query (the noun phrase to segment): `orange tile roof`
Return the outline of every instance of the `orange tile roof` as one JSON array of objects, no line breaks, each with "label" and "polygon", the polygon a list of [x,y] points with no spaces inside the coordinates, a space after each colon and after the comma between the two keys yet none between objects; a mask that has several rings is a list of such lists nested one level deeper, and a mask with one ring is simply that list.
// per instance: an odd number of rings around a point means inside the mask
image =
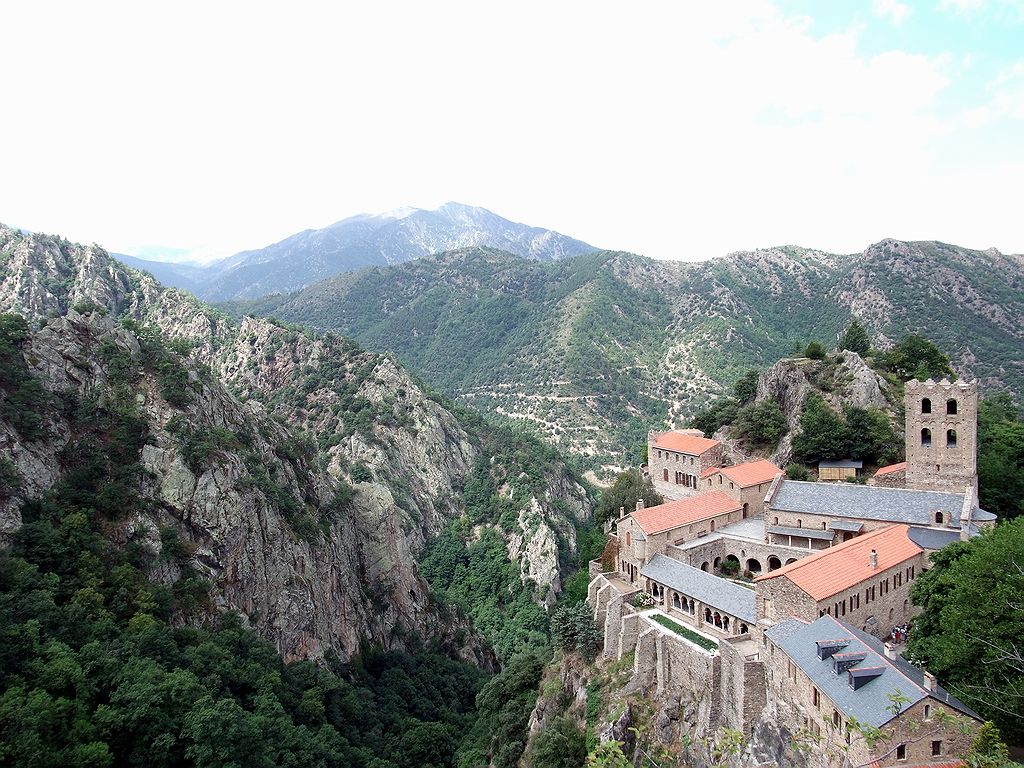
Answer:
[{"label": "orange tile roof", "polygon": [[738,486],[744,488],[773,480],[778,475],[783,471],[771,462],[766,460],[758,460],[725,467],[711,467],[700,476],[706,478],[720,471]]},{"label": "orange tile roof", "polygon": [[655,441],[654,447],[694,455],[700,455],[720,444],[719,441],[698,436],[685,434],[677,431],[669,431],[658,436]]},{"label": "orange tile roof", "polygon": [[681,500],[671,501],[660,505],[631,512],[633,518],[647,534],[654,534],[729,512],[742,509],[740,502],[720,491],[714,491]]},{"label": "orange tile roof", "polygon": [[906,470],[907,466],[907,461],[901,462],[881,467],[875,472],[874,476],[886,475],[895,472]]},{"label": "orange tile roof", "polygon": [[[907,533],[909,527],[903,523],[886,527],[856,537],[839,545],[826,549],[771,572],[757,577],[755,581],[785,576],[814,599],[819,601],[848,589],[862,582],[923,552],[922,548],[910,540]],[[874,570],[870,564],[870,552],[873,548],[877,554],[878,566]]]}]

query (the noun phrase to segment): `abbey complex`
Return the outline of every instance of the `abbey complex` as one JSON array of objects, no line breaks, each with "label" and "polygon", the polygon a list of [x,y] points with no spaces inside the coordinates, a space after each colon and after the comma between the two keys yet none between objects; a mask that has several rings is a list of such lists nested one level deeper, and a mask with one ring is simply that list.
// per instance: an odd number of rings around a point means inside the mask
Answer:
[{"label": "abbey complex", "polygon": [[667,502],[620,512],[603,559],[592,562],[588,602],[603,633],[606,660],[634,653],[633,680],[662,692],[674,688],[693,704],[699,729],[707,734],[728,727],[753,740],[760,730],[789,734],[788,752],[805,751],[811,764],[884,767],[958,763],[967,751],[983,719],[937,684],[934,677],[899,654],[916,610],[910,600],[911,585],[929,566],[929,555],[952,541],[969,538],[995,524],[996,516],[979,507],[977,491],[977,389],[976,384],[910,381],[906,388],[906,462],[881,468],[865,484],[792,481],[775,464],[761,460],[723,467],[723,445],[693,429],[650,435],[648,473]]}]

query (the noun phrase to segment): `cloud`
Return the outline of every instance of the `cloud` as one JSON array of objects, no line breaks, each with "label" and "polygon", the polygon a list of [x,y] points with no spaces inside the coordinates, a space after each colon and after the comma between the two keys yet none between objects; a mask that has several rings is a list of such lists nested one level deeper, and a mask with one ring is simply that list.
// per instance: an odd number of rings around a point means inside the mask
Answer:
[{"label": "cloud", "polygon": [[939,4],[939,8],[943,10],[948,10],[962,14],[968,14],[979,10],[985,6],[985,0],[940,0]]},{"label": "cloud", "polygon": [[[7,147],[0,196],[0,219],[117,249],[125,244],[159,243],[213,256],[266,245],[308,227],[324,226],[349,215],[411,205],[430,208],[451,199],[484,206],[510,218],[562,231],[595,244],[669,258],[708,257],[747,247],[795,243],[852,253],[886,234],[1024,250],[1020,227],[981,216],[1015,195],[1002,169],[1024,161],[1017,148],[996,167],[974,160],[977,140],[960,104],[946,101],[961,74],[940,52],[866,49],[861,28],[821,34],[811,18],[791,14],[764,0],[706,4],[524,1],[506,6],[474,2],[325,4],[182,3],[161,16],[144,4],[61,6],[59,26],[39,4],[13,4],[9,14],[13,34],[0,47],[0,70],[19,73],[4,84],[8,116],[0,125],[0,143]],[[949,180],[970,163],[973,172],[1000,182],[961,188]],[[39,56],[39,39],[47,40],[47,56]]]},{"label": "cloud", "polygon": [[[894,25],[900,26],[910,13],[912,9],[907,5],[896,0],[873,0],[872,9],[877,16],[890,19]],[[961,3],[965,0],[959,0]]]}]

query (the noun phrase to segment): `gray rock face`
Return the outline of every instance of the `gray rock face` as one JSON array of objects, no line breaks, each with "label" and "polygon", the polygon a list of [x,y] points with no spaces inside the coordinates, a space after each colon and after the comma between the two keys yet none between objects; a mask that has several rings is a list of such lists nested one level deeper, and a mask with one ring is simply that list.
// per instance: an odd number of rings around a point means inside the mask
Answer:
[{"label": "gray rock face", "polygon": [[888,384],[868,366],[856,352],[843,351],[822,361],[816,361],[805,358],[783,359],[761,374],[758,383],[756,402],[773,401],[778,404],[786,418],[788,430],[769,459],[783,468],[792,459],[792,438],[800,429],[800,418],[807,395],[813,391],[820,395],[830,406],[839,411],[846,405],[879,409],[891,413],[892,408],[887,396]]},{"label": "gray rock face", "polygon": [[[249,318],[236,325],[177,290],[164,289],[147,276],[121,269],[99,248],[85,248],[44,236],[24,237],[0,226],[0,246],[8,255],[0,276],[0,311],[25,314],[33,330],[22,351],[32,373],[52,392],[107,397],[110,390],[109,358],[96,353],[102,347],[137,361],[135,403],[151,435],[140,458],[147,477],[140,491],[155,502],[151,516],[129,521],[119,534],[159,547],[159,526],[172,526],[193,551],[191,566],[212,583],[216,609],[238,611],[287,658],[321,658],[330,650],[347,659],[366,641],[385,648],[403,648],[408,637],[434,638],[454,648],[459,636],[462,657],[487,667],[494,659],[462,621],[440,612],[414,562],[425,543],[462,512],[461,490],[480,451],[454,415],[427,396],[393,360],[368,353],[337,336],[317,336]],[[561,509],[582,520],[590,515],[590,499],[561,467],[552,467],[543,497],[522,499],[524,514],[539,513],[545,533],[516,548],[524,572],[538,584],[538,602],[559,590],[557,544],[575,548],[574,528]],[[43,440],[27,441],[0,419],[0,454],[10,459],[21,482],[16,495],[0,496],[0,536],[18,529],[20,499],[36,496],[61,479],[58,455],[69,439],[69,425],[55,415]],[[153,372],[141,364],[139,340],[117,317],[157,327],[184,357],[192,403],[177,407],[166,400]],[[201,430],[219,429],[247,436],[247,444],[219,447],[202,467],[189,467],[171,419]],[[305,536],[252,476],[261,468],[312,517],[330,521]],[[334,497],[348,485],[355,486],[351,502],[336,508]],[[168,584],[178,577],[173,567],[163,566],[152,577]]]}]

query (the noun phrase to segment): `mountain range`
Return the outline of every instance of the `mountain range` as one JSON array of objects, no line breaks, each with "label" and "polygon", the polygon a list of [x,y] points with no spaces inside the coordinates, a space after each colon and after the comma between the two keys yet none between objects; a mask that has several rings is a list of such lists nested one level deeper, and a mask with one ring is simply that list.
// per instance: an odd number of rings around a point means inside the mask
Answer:
[{"label": "mountain range", "polygon": [[596,250],[593,246],[549,230],[512,222],[483,208],[450,202],[434,210],[405,208],[377,215],[362,214],[345,219],[322,229],[306,230],[262,249],[245,251],[205,266],[152,261],[119,254],[114,254],[129,266],[148,271],[164,284],[186,289],[207,300],[256,298],[267,294],[292,292],[325,278],[371,266],[393,265],[440,252],[471,246],[495,247],[524,258],[543,260],[557,260]]},{"label": "mountain range", "polygon": [[373,268],[323,281],[292,295],[222,305],[231,314],[273,315],[281,320],[338,330],[374,350],[390,351],[431,384],[468,403],[530,424],[548,439],[594,466],[619,464],[624,452],[645,445],[647,429],[683,423],[695,410],[725,390],[750,368],[763,368],[817,340],[831,346],[855,317],[867,328],[875,347],[884,349],[907,333],[923,333],[949,354],[959,375],[979,379],[984,390],[1007,388],[1024,395],[1024,258],[933,242],[908,242],[886,239],[852,256],[795,247],[765,249],[694,263],[656,261],[630,254],[604,251],[552,263],[529,261],[492,249],[470,248],[385,268]]}]

